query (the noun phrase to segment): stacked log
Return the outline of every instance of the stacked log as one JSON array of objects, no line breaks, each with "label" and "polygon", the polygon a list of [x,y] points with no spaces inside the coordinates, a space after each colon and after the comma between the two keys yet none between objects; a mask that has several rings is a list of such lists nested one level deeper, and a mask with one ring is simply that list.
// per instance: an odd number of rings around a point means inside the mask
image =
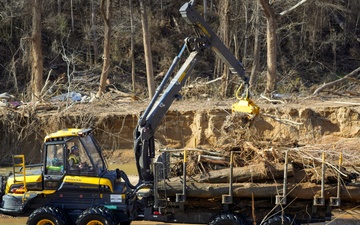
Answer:
[{"label": "stacked log", "polygon": [[[235,197],[246,198],[268,198],[274,197],[282,192],[283,185],[280,183],[233,183],[233,191],[232,195]],[[229,184],[221,183],[214,184],[206,183],[201,183],[190,180],[186,183],[186,197],[205,198],[220,198],[224,195],[229,194]],[[305,183],[293,184],[289,184],[288,187],[289,192],[287,197],[291,198],[311,200],[316,196],[320,196],[321,185],[307,182]],[[340,198],[345,201],[350,201],[354,202],[360,200],[360,184],[350,184],[346,186],[342,186],[340,191],[341,195]],[[183,183],[182,180],[177,179],[171,180],[166,182],[166,194],[169,196],[174,196],[178,193],[182,192]],[[324,197],[327,199],[330,197],[336,197],[337,189],[335,185],[325,185]]]},{"label": "stacked log", "polygon": [[[201,154],[191,158],[197,159],[197,164],[209,163],[211,164],[222,165],[227,168],[207,171],[186,177],[186,196],[189,197],[210,199],[208,198],[220,198],[224,195],[229,195],[230,178],[230,174],[233,174],[232,181],[232,196],[242,198],[271,198],[283,194],[284,176],[286,173],[286,197],[294,199],[312,200],[316,196],[321,196],[321,162],[312,162],[313,168],[308,167],[308,162],[303,166],[298,162],[305,160],[295,156],[287,165],[287,169],[285,174],[284,160],[280,159],[271,161],[262,159],[255,162],[250,162],[246,165],[230,168],[229,158],[216,156],[205,157]],[[337,197],[337,188],[338,190],[337,178],[340,174],[341,179],[340,192],[340,197],[342,201],[347,201],[356,202],[360,200],[360,183],[351,181],[358,176],[353,176],[344,166],[339,170],[337,166],[329,165],[324,180],[324,189],[323,198],[328,199],[331,197]],[[165,180],[165,186],[161,186],[168,196],[174,196],[178,193],[183,193],[184,176],[175,176]]]},{"label": "stacked log", "polygon": [[[233,168],[233,182],[237,183],[242,182],[250,182],[248,181],[256,182],[261,181],[278,179],[284,177],[284,165],[280,163],[270,164],[264,162],[260,162],[262,163],[241,167],[237,167]],[[226,168],[228,169],[214,170],[209,172],[205,174],[199,174],[191,178],[194,180],[201,183],[225,183],[229,182],[230,178],[230,168]],[[291,177],[294,175],[293,167],[291,163],[288,166],[288,176]]]}]

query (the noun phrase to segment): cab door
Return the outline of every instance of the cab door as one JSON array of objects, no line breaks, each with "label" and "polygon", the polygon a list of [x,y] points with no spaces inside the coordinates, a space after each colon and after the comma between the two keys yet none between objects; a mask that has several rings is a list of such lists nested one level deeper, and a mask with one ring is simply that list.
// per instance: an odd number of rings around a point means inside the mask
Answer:
[{"label": "cab door", "polygon": [[50,144],[45,144],[44,148],[45,152],[45,161],[43,173],[44,187],[45,190],[57,190],[60,185],[61,184],[65,174],[65,164],[64,166],[65,158],[65,152],[66,148],[64,144],[65,143],[52,143]]}]

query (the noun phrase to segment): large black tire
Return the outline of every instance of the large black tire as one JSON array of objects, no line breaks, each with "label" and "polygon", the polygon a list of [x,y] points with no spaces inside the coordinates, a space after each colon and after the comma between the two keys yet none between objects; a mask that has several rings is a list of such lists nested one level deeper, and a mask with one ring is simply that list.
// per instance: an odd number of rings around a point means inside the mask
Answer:
[{"label": "large black tire", "polygon": [[104,207],[99,206],[95,207],[92,207],[83,211],[83,212],[78,218],[76,222],[77,225],[92,225],[96,224],[103,225],[116,225],[117,223],[111,211]]},{"label": "large black tire", "polygon": [[37,209],[31,213],[28,219],[26,224],[29,225],[67,225],[68,221],[66,215],[59,209],[55,207],[50,206],[46,206]]},{"label": "large black tire", "polygon": [[209,224],[210,225],[246,225],[246,222],[242,219],[240,215],[233,213],[229,212],[225,212],[223,213],[222,213],[215,215]]},{"label": "large black tire", "polygon": [[[5,193],[6,183],[6,178],[5,176],[1,176],[0,174],[0,196],[1,196]],[[1,198],[0,201],[1,203]]]},{"label": "large black tire", "polygon": [[286,215],[285,216],[277,215],[275,216],[270,218],[261,225],[300,225],[300,223],[291,217]]}]

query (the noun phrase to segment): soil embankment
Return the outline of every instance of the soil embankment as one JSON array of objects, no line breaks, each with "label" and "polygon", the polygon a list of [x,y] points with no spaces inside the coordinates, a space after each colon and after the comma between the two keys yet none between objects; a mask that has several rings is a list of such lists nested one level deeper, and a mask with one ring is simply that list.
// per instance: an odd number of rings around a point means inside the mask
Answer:
[{"label": "soil embankment", "polygon": [[[360,108],[358,99],[333,99],[326,101],[319,101],[299,100],[295,103],[279,104],[260,104],[261,114],[251,120],[243,115],[231,113],[231,101],[195,101],[180,101],[173,104],[163,120],[156,133],[156,142],[159,148],[199,148],[217,150],[232,149],[247,143],[260,150],[285,147],[307,147],[316,150],[333,150],[344,153],[352,158],[344,157],[344,163],[359,163],[359,157],[357,153],[360,140]],[[148,103],[140,102],[111,102],[101,101],[96,103],[86,104],[78,104],[68,108],[57,104],[57,110],[39,110],[35,112],[28,109],[0,109],[1,144],[0,153],[2,157],[1,164],[8,162],[11,154],[25,154],[29,161],[35,162],[40,156],[41,143],[45,134],[60,129],[71,127],[93,127],[99,141],[108,157],[120,155],[119,151],[132,149],[133,143],[133,131],[142,112],[146,107]]]},{"label": "soil embankment", "polygon": [[[220,197],[228,192],[228,169],[230,152],[235,150],[237,153],[233,161],[237,172],[233,178],[241,181],[233,184],[234,196],[244,199],[271,197],[277,196],[282,187],[282,177],[285,152],[288,152],[289,160],[288,180],[289,197],[311,203],[314,196],[319,196],[320,190],[322,153],[326,155],[327,170],[325,177],[325,198],[336,196],[336,184],[339,173],[343,183],[340,196],[342,200],[357,204],[359,197],[359,189],[360,159],[358,147],[360,143],[360,108],[359,99],[332,99],[327,101],[319,101],[299,100],[282,104],[259,104],[261,108],[260,114],[251,120],[245,115],[231,112],[231,101],[225,101],[180,101],[174,103],[156,131],[156,141],[157,149],[192,149],[188,156],[189,160],[186,171],[190,178],[187,184],[187,196],[205,199],[216,196]],[[0,151],[1,158],[0,165],[11,164],[11,154],[25,154],[28,164],[41,162],[41,144],[45,135],[56,130],[70,127],[81,128],[93,127],[97,139],[104,149],[105,156],[111,164],[128,164],[133,162],[133,131],[142,112],[149,103],[139,102],[111,102],[102,101],[91,104],[77,104],[67,108],[62,105],[55,105],[57,110],[47,110],[48,106],[41,110],[17,109],[0,109],[1,146]],[[175,175],[166,182],[166,193],[171,196],[181,192],[183,180],[176,178],[178,174],[182,175],[181,155],[171,168],[171,174]],[[220,152],[220,161],[213,158],[204,158],[202,152]],[[342,168],[337,170],[340,153],[343,154]],[[264,202],[256,202],[259,204],[264,206]]]}]

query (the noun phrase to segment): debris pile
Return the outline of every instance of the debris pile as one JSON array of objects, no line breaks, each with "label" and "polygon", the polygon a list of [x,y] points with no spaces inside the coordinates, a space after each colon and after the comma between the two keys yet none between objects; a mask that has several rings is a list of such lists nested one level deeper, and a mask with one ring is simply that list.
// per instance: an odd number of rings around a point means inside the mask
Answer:
[{"label": "debris pile", "polygon": [[[360,184],[359,175],[360,157],[355,149],[323,149],[331,146],[306,146],[286,147],[272,146],[267,148],[257,147],[254,143],[243,142],[243,146],[219,151],[214,151],[198,149],[182,149],[179,154],[172,150],[171,174],[166,183],[166,191],[168,195],[180,193],[184,182],[183,170],[186,169],[186,193],[190,197],[208,198],[215,197],[221,198],[223,194],[229,194],[229,185],[232,181],[233,197],[253,198],[251,197],[268,198],[283,194],[290,198],[303,199],[309,200],[321,195],[321,186],[323,185],[325,191],[323,195],[327,198],[336,196],[338,181],[340,185],[341,200],[357,202],[360,198]],[[184,168],[182,151],[189,151],[185,168]],[[283,185],[287,186],[287,193],[283,193]],[[286,176],[286,184],[283,181]]]}]

